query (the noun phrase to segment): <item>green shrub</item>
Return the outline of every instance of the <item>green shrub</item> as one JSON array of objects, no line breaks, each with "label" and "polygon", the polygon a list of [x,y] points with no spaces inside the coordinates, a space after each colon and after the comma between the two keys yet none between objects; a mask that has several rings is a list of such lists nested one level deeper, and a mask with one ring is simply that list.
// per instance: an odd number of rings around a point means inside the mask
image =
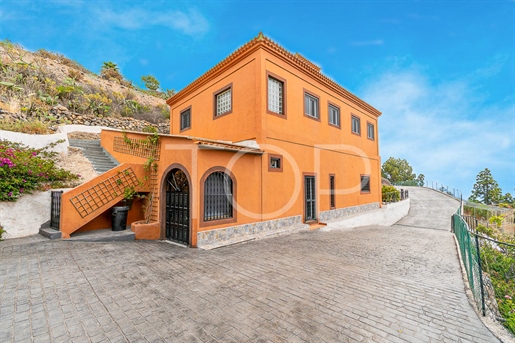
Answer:
[{"label": "green shrub", "polygon": [[15,143],[5,140],[0,140],[0,201],[16,201],[23,193],[30,193],[34,190],[44,190],[57,187],[63,187],[67,182],[78,180],[80,176],[55,166],[53,159],[57,153],[48,151],[49,148],[54,146],[60,142],[53,143],[41,149],[33,149],[19,143]]},{"label": "green shrub", "polygon": [[481,257],[483,268],[489,275],[493,285],[498,306],[500,313],[505,320],[504,326],[515,335],[515,303],[513,299],[515,295],[515,248],[510,257],[509,251],[502,250],[487,243],[481,246]]},{"label": "green shrub", "polygon": [[[489,274],[495,293],[495,297],[497,301],[499,310],[502,316],[506,321],[502,324],[515,335],[515,304],[514,300],[515,296],[515,247],[507,245],[484,242],[481,246],[481,259],[483,270]],[[514,245],[515,243],[515,238],[501,234],[493,228],[482,225],[478,225],[477,230],[480,235],[487,236],[498,241]]]},{"label": "green shrub", "polygon": [[0,241],[3,241],[3,238],[2,237],[5,232],[6,232],[1,224],[0,225]]},{"label": "green shrub", "polygon": [[396,188],[393,186],[383,185],[382,188],[382,201],[385,202],[396,202],[400,200],[400,191]]}]

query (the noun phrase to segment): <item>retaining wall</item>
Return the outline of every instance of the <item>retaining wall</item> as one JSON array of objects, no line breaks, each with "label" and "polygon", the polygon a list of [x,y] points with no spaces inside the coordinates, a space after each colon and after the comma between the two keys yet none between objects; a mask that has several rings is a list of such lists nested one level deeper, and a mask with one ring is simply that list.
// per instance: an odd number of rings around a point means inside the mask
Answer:
[{"label": "retaining wall", "polygon": [[370,226],[391,226],[403,218],[408,214],[410,207],[410,198],[396,203],[392,203],[371,211],[358,213],[345,217],[340,217],[327,221],[327,226],[321,230],[323,231],[337,229],[343,229]]}]

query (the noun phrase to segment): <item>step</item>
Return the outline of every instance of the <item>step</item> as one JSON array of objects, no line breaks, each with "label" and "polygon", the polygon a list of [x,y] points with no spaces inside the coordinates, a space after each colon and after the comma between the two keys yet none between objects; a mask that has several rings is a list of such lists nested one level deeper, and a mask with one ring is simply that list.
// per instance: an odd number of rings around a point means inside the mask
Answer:
[{"label": "step", "polygon": [[93,143],[76,143],[70,142],[70,146],[79,147],[96,148],[101,148],[101,146],[99,142]]},{"label": "step", "polygon": [[310,224],[310,228],[308,229],[312,230],[316,230],[321,228],[327,226],[327,223],[317,222],[319,223],[314,223]]},{"label": "step", "polygon": [[61,232],[57,230],[50,228],[42,228],[39,230],[39,234],[50,239],[50,240],[59,239],[61,238]]},{"label": "step", "polygon": [[96,150],[88,149],[89,150],[84,150],[82,151],[84,156],[99,157],[104,158],[108,158],[106,154],[105,156],[104,150],[98,149],[100,150]]},{"label": "step", "polygon": [[92,158],[88,160],[94,164],[96,164],[103,165],[101,164],[108,165],[114,165],[114,164],[111,160],[107,159]]},{"label": "step", "polygon": [[92,163],[94,170],[99,173],[103,173],[117,166],[118,165],[101,146],[99,140],[75,140],[71,139],[69,142],[70,146],[82,149],[83,155]]},{"label": "step", "polygon": [[130,226],[126,226],[126,230],[120,231],[112,231],[110,228],[106,229],[93,230],[84,232],[76,233],[72,233],[70,238],[64,241],[96,242],[102,242],[125,241],[135,241],[135,232],[131,231]]}]

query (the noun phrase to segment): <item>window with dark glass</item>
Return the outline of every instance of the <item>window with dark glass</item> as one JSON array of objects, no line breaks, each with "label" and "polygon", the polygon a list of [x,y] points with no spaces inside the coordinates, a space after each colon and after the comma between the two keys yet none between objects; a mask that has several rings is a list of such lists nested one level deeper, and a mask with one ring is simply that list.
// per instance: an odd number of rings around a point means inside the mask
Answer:
[{"label": "window with dark glass", "polygon": [[351,116],[351,128],[352,132],[359,135],[361,134],[360,125],[360,118],[355,116]]},{"label": "window with dark glass", "polygon": [[370,139],[374,140],[375,138],[375,136],[374,125],[370,123],[367,123],[367,137]]},{"label": "window with dark glass", "polygon": [[366,175],[362,175],[361,178],[361,192],[370,192],[370,176]]},{"label": "window with dark glass", "polygon": [[331,105],[328,106],[329,110],[329,123],[331,124],[339,127],[340,125],[340,110],[338,107]]},{"label": "window with dark glass", "polygon": [[330,177],[330,206],[331,208],[335,208],[335,177],[336,176],[332,175]]},{"label": "window with dark glass", "polygon": [[188,109],[183,111],[180,115],[180,129],[181,131],[186,129],[191,128],[191,110],[190,108]]},{"label": "window with dark glass", "polygon": [[312,117],[317,118],[319,118],[319,102],[318,98],[307,93],[304,94],[305,102],[305,114]]},{"label": "window with dark glass", "polygon": [[232,218],[233,216],[233,184],[231,178],[226,173],[220,172],[211,173],[206,180],[204,186],[204,221],[208,221]]},{"label": "window with dark glass", "polygon": [[281,160],[280,158],[276,158],[272,157],[271,159],[270,157],[270,168],[275,169],[280,169],[281,167]]}]

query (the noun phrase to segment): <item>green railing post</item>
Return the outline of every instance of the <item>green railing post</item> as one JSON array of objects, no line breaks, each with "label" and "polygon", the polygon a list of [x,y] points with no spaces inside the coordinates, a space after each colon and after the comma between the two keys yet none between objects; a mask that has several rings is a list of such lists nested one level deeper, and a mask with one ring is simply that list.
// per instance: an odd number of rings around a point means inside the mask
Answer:
[{"label": "green railing post", "polygon": [[477,261],[479,269],[479,277],[481,294],[482,308],[482,312],[483,316],[486,316],[485,303],[484,288],[482,274],[482,267],[481,260],[479,242],[478,237],[479,236],[475,235],[476,246],[477,252]]}]

